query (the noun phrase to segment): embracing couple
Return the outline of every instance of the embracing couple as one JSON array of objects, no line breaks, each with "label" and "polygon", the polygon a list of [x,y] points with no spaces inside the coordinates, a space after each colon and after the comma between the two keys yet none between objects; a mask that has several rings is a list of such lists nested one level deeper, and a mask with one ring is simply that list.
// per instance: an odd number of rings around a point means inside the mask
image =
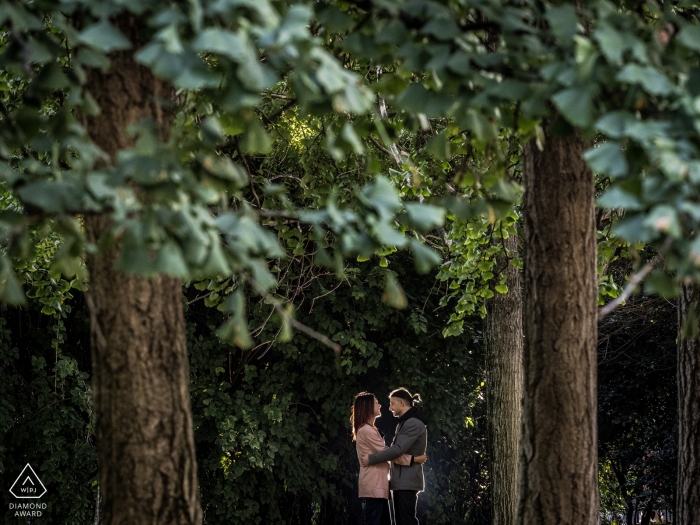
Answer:
[{"label": "embracing couple", "polygon": [[[356,395],[352,406],[350,420],[353,430],[353,438],[357,443],[357,453],[360,464],[359,491],[364,513],[364,525],[391,525],[393,515],[394,525],[418,525],[416,514],[418,492],[424,491],[424,480],[422,464],[426,461],[427,431],[426,425],[427,421],[414,405],[421,401],[420,394],[411,395],[406,388],[398,388],[390,393],[390,411],[399,419],[392,445],[387,448],[382,435],[374,425],[375,419],[381,415],[381,406],[373,393],[363,392]],[[393,510],[390,514],[390,503]]]}]

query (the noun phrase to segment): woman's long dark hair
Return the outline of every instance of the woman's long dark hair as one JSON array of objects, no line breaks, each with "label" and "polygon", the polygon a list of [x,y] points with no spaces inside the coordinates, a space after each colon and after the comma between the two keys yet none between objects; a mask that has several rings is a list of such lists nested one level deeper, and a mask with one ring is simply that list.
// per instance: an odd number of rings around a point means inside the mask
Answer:
[{"label": "woman's long dark hair", "polygon": [[374,417],[374,407],[376,399],[375,395],[373,393],[365,392],[360,392],[355,396],[351,410],[350,422],[353,429],[353,441],[356,441],[358,430],[365,424],[373,425]]}]

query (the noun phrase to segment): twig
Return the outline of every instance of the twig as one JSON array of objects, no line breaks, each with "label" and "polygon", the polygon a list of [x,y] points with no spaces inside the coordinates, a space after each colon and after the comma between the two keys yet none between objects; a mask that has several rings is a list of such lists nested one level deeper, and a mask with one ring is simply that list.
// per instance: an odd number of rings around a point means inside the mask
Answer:
[{"label": "twig", "polygon": [[668,237],[659,251],[656,256],[651,259],[637,272],[631,276],[627,285],[620,296],[599,309],[598,320],[602,319],[613,311],[619,306],[627,301],[627,300],[636,289],[638,285],[664,257],[672,242],[672,238]]},{"label": "twig", "polygon": [[[390,146],[390,152],[383,148],[381,149],[391,155],[399,168],[400,168],[402,164],[402,160],[398,148],[395,143],[392,142]],[[388,116],[387,112],[385,99],[379,95],[379,103],[380,115],[383,120],[388,120]],[[377,77],[378,81],[382,73],[382,67],[377,65],[376,71]],[[375,143],[375,145],[379,145]]]},{"label": "twig", "polygon": [[243,276],[259,294],[272,304],[276,311],[285,319],[289,322],[292,327],[301,332],[329,347],[338,355],[341,353],[342,347],[326,336],[318,332],[297,320],[288,313],[280,301],[271,294],[263,290],[253,278],[248,275]]},{"label": "twig", "polygon": [[272,126],[286,110],[297,104],[297,98],[291,99],[287,102],[278,110],[265,119],[269,122]]},{"label": "twig", "polygon": [[248,163],[240,147],[240,136],[236,136],[235,141],[236,149],[248,176],[250,187],[253,195],[256,201],[258,208],[262,207],[261,206],[261,202],[255,190],[254,185],[253,177],[250,170]]},{"label": "twig", "polygon": [[337,285],[327,292],[323,294],[313,298],[309,312],[310,313],[312,312],[314,307],[315,301],[328,295],[332,293],[340,287],[343,283],[342,279]]},{"label": "twig", "polygon": [[270,96],[268,97],[284,100],[293,100],[293,98],[287,96],[282,94],[274,93],[263,93],[264,96]]},{"label": "twig", "polygon": [[370,135],[371,136],[368,136],[369,141],[378,149],[388,156],[394,157],[393,156],[393,155],[390,151],[380,144],[377,140],[377,139]]},{"label": "twig", "polygon": [[187,305],[193,304],[193,303],[202,299],[205,299],[210,296],[213,292],[209,292],[209,293],[202,295],[204,296],[199,296],[199,295],[194,299],[191,300],[187,302]]},{"label": "twig", "polygon": [[259,216],[264,217],[278,217],[282,218],[299,220],[299,216],[295,213],[282,210],[266,210],[261,208],[259,209],[255,209],[255,211]]},{"label": "twig", "polygon": [[39,409],[30,419],[30,421],[34,420],[39,413],[48,408],[59,403],[63,402],[67,400],[66,398],[62,398],[62,399],[57,400],[46,405]]},{"label": "twig", "polygon": [[287,314],[289,321],[291,326],[300,331],[313,338],[334,350],[337,355],[341,352],[342,348],[341,346],[334,342],[326,336],[316,331],[292,317]]}]

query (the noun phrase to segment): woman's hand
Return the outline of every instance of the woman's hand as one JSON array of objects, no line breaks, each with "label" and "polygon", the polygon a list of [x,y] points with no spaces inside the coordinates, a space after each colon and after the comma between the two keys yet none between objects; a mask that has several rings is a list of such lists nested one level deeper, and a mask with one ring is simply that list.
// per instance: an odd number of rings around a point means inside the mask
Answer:
[{"label": "woman's hand", "polygon": [[418,464],[422,464],[426,462],[427,460],[427,455],[423,454],[423,455],[414,456],[413,461],[414,463]]},{"label": "woman's hand", "polygon": [[360,463],[362,467],[368,467],[370,466],[368,458],[368,456],[364,456],[360,458]]}]

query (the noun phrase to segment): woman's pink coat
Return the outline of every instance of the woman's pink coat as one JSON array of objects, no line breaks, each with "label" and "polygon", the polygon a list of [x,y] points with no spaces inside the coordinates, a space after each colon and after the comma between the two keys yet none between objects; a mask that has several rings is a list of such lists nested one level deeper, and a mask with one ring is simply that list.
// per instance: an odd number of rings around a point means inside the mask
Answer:
[{"label": "woman's pink coat", "polygon": [[[362,460],[371,454],[379,452],[386,449],[387,447],[382,437],[377,429],[369,424],[365,424],[357,432],[356,440],[358,459],[360,460],[359,489],[359,497],[382,498],[389,499],[389,463],[387,462],[374,465],[367,467],[362,466]],[[411,455],[405,454],[394,460],[395,464],[404,465],[410,465],[411,461]]]}]

